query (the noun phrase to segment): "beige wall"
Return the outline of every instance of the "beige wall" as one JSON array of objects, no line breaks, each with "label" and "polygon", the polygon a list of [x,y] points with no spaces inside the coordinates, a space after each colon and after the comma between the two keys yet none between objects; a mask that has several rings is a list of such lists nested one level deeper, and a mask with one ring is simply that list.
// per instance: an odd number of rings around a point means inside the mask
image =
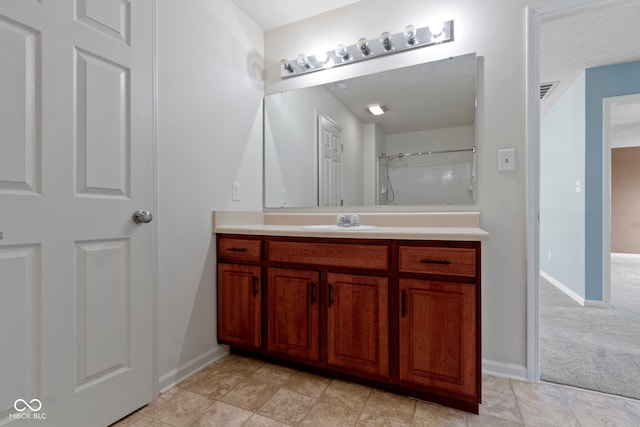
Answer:
[{"label": "beige wall", "polygon": [[640,147],[628,147],[611,149],[611,252],[640,254]]}]

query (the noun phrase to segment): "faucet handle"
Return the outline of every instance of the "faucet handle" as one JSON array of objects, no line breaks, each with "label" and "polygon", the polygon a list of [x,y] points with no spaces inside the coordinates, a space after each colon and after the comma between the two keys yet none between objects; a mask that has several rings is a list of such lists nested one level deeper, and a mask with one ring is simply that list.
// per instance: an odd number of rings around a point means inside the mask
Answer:
[{"label": "faucet handle", "polygon": [[337,225],[340,226],[349,226],[350,224],[348,217],[344,214],[338,214],[336,218]]},{"label": "faucet handle", "polygon": [[356,214],[352,214],[350,218],[350,226],[358,226],[360,225],[359,220],[359,216]]}]

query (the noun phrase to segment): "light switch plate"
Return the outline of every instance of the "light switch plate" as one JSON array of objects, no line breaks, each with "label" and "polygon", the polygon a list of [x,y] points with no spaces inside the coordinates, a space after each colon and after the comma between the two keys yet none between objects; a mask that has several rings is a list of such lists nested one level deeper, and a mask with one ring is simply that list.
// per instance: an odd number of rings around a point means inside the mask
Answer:
[{"label": "light switch plate", "polygon": [[240,199],[240,184],[236,182],[235,181],[232,185],[232,201],[239,201]]},{"label": "light switch plate", "polygon": [[507,171],[514,171],[516,167],[515,153],[515,149],[499,149],[498,152],[498,162],[499,160],[498,169],[500,172]]}]

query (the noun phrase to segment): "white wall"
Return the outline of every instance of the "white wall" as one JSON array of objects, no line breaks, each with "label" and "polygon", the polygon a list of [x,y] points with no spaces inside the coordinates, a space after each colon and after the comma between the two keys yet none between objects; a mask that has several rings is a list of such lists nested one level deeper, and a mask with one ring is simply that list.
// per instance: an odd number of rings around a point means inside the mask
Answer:
[{"label": "white wall", "polygon": [[[474,145],[474,125],[449,128],[445,128],[422,131],[387,135],[386,142],[386,153],[389,154],[449,150],[467,149]],[[432,156],[437,158],[437,155]]]},{"label": "white wall", "polygon": [[[362,158],[363,158],[364,184],[364,205],[372,206],[376,205],[377,195],[379,191],[378,184],[380,179],[378,175],[379,171],[377,157],[386,151],[386,135],[378,124],[373,123],[364,125],[364,148]],[[387,204],[385,199],[383,204]]]},{"label": "white wall", "polygon": [[[583,71],[541,119],[540,134],[540,268],[546,274],[583,300],[585,296],[585,197],[584,189],[585,173],[585,74]],[[576,191],[577,181],[581,187]]]},{"label": "white wall", "polygon": [[[292,206],[307,207],[317,206],[318,202],[317,161],[317,115],[323,115],[332,120],[342,128],[342,134],[344,150],[342,167],[343,171],[342,194],[345,205],[361,205],[363,201],[363,174],[364,160],[362,154],[364,142],[364,132],[362,122],[327,90],[320,86],[303,91],[296,91],[274,94],[265,98],[265,103],[268,114],[265,114],[265,157],[266,173],[265,198],[267,207],[284,207],[288,204]],[[286,190],[288,203],[284,203],[282,190]]]},{"label": "white wall", "polygon": [[[265,92],[271,93],[418,63],[474,52],[480,56],[479,99],[477,122],[478,172],[477,204],[459,207],[460,210],[480,210],[483,228],[489,232],[490,237],[483,245],[482,281],[483,357],[495,367],[512,368],[524,377],[526,361],[526,314],[525,169],[525,46],[526,42],[525,19],[526,0],[436,0],[405,0],[401,7],[390,7],[388,0],[367,0],[338,10],[266,32],[265,37]],[[422,26],[437,17],[455,19],[455,42],[430,47],[284,80],[279,79],[279,61],[283,58],[295,58],[299,53],[330,49],[340,43],[352,43],[361,37],[374,38],[383,31],[399,32],[408,24]],[[497,149],[516,148],[516,172],[497,172]]]},{"label": "white wall", "polygon": [[[158,104],[157,109],[158,210],[154,218],[158,228],[158,358],[161,389],[221,354],[224,350],[216,343],[215,250],[211,224],[212,210],[262,210],[262,102],[263,32],[239,10],[231,0],[208,1],[204,0],[164,0],[158,3],[157,46]],[[231,182],[239,182],[241,191],[239,203],[231,201]]]}]

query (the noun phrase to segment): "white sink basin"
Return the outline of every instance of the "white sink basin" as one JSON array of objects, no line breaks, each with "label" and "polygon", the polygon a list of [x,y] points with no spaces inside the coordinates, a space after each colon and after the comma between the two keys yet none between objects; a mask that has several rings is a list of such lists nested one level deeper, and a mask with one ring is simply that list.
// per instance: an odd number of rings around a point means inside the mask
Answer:
[{"label": "white sink basin", "polygon": [[379,228],[377,226],[365,225],[352,226],[348,227],[344,227],[336,225],[309,225],[300,227],[304,230],[309,230],[332,231],[366,231],[375,230]]}]

